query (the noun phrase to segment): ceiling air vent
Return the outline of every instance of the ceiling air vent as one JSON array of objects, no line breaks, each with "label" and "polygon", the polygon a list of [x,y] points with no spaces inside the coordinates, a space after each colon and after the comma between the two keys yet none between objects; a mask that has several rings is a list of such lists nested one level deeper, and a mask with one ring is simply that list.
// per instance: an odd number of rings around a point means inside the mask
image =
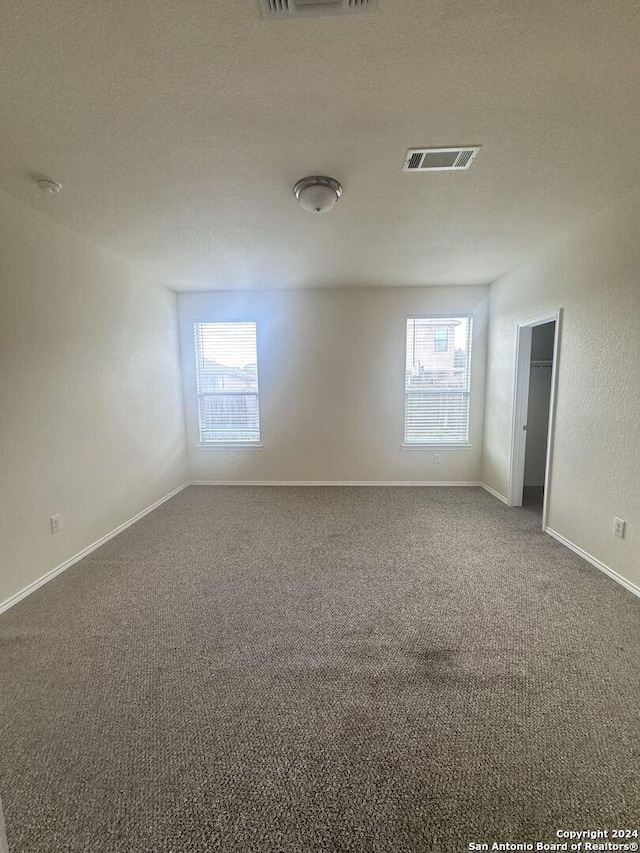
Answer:
[{"label": "ceiling air vent", "polygon": [[468,170],[481,147],[476,147],[439,148],[427,149],[412,149],[408,151],[403,164],[403,171],[414,172]]},{"label": "ceiling air vent", "polygon": [[378,0],[259,0],[259,2],[263,17],[272,19],[277,18],[282,19],[365,13],[375,10],[378,4]]}]

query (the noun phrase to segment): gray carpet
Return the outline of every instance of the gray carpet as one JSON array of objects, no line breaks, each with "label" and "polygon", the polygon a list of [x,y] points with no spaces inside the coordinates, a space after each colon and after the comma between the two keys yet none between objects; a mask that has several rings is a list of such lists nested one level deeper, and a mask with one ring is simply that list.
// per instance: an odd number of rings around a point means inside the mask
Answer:
[{"label": "gray carpet", "polygon": [[416,853],[465,851],[471,841],[553,840],[557,827],[576,829],[638,825],[640,601],[541,532],[536,511],[508,509],[480,489],[191,487],[0,618],[0,786],[11,853],[184,853],[214,851],[229,853]]},{"label": "gray carpet", "polygon": [[8,853],[8,845],[5,828],[2,806],[0,801],[0,853]]}]

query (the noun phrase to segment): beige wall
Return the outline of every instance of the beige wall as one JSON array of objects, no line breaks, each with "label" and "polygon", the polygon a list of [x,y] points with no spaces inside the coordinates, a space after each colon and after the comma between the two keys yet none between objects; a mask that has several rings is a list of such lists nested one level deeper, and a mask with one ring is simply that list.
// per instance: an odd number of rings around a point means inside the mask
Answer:
[{"label": "beige wall", "polygon": [[[181,484],[186,478],[183,407],[180,389],[175,294],[135,274],[118,261],[0,193],[0,468],[0,603],[27,586]],[[64,529],[54,536],[50,531],[50,515],[61,513]]]},{"label": "beige wall", "polygon": [[[635,584],[640,584],[640,242],[637,229],[640,218],[640,196],[636,195],[606,210],[567,241],[552,248],[535,264],[525,266],[491,286],[490,325],[483,475],[484,482],[504,496],[507,492],[514,369],[516,323],[564,308],[558,368],[558,394],[552,472],[549,487],[549,527]],[[613,516],[627,520],[627,534],[624,540],[613,537]]]},{"label": "beige wall", "polygon": [[[488,288],[484,287],[428,288],[399,288],[178,294],[191,479],[198,480],[313,481],[478,481],[480,470],[484,395]],[[471,415],[471,450],[440,450],[441,464],[434,464],[432,450],[403,450],[405,331],[406,316],[412,313],[457,313],[474,313]],[[193,332],[194,320],[257,320],[258,328],[260,402],[263,449],[198,449]]]}]

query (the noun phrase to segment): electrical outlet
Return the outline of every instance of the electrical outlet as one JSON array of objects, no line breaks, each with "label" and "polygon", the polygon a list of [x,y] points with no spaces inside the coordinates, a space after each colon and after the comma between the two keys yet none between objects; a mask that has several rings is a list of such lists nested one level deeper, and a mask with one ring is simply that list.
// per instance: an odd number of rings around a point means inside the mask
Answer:
[{"label": "electrical outlet", "polygon": [[434,453],[433,458],[434,465],[435,464],[440,464],[441,462],[441,457],[440,453]]},{"label": "electrical outlet", "polygon": [[614,518],[614,535],[620,538],[624,538],[625,534],[626,522],[619,518]]},{"label": "electrical outlet", "polygon": [[51,516],[50,520],[51,526],[51,534],[59,533],[62,528],[62,520],[60,514],[56,514]]}]

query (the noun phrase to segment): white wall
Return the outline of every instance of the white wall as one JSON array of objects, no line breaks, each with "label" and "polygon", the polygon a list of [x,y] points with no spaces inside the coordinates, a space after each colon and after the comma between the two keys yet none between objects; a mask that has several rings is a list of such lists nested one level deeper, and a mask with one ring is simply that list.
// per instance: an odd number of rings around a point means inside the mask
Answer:
[{"label": "white wall", "polygon": [[[488,288],[484,287],[427,288],[325,289],[288,291],[178,294],[181,333],[190,476],[196,480],[300,481],[478,481],[481,458]],[[405,324],[409,313],[438,313],[474,312],[474,332],[472,361],[471,450],[442,450],[440,464],[433,463],[433,451],[403,451]],[[263,449],[220,450],[198,448],[193,329],[194,320],[256,320],[258,327],[260,402]]]},{"label": "white wall", "polygon": [[[635,584],[640,584],[640,242],[637,235],[640,218],[640,194],[611,206],[565,242],[551,248],[538,262],[523,267],[491,286],[489,346],[483,472],[484,482],[504,496],[507,492],[515,351],[515,323],[532,319],[560,307],[564,309],[558,367],[558,391],[555,434],[549,490],[549,527]],[[613,516],[627,520],[627,535],[624,540],[613,538]]]},{"label": "white wall", "polygon": [[[131,272],[128,267],[2,193],[0,197],[0,413],[0,604],[185,481],[186,473],[183,408],[180,386],[175,293]],[[60,512],[64,526],[60,533],[51,535],[49,518]]]}]

